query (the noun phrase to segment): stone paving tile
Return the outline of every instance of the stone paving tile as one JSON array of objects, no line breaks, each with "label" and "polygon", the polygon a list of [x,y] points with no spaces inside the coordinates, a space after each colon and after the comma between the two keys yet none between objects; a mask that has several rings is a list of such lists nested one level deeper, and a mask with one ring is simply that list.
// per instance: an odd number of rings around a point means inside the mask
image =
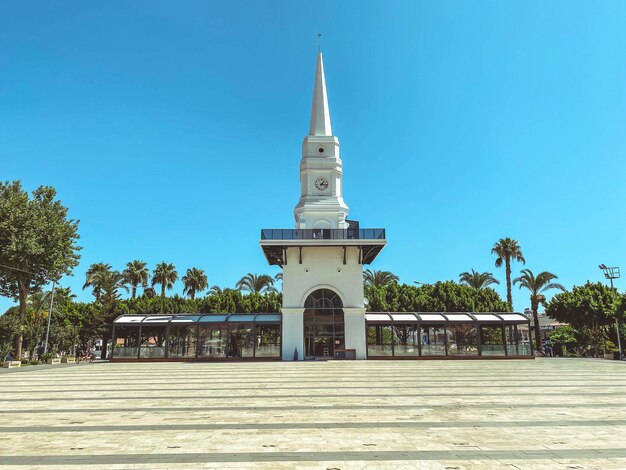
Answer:
[{"label": "stone paving tile", "polygon": [[626,468],[626,364],[612,361],[565,359],[540,359],[532,361],[382,361],[306,363],[119,363],[34,368],[0,376],[0,468],[22,468],[336,468],[341,470],[362,468],[487,469],[595,469]]}]

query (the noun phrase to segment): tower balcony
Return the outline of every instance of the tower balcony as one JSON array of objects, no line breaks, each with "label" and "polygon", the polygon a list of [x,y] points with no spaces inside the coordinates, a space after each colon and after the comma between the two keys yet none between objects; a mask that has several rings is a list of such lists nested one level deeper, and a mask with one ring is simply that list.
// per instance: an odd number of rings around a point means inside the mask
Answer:
[{"label": "tower balcony", "polygon": [[260,243],[269,264],[283,266],[286,262],[286,250],[291,247],[299,248],[301,253],[302,248],[316,246],[338,246],[344,248],[344,261],[347,247],[357,247],[359,251],[359,259],[362,264],[371,264],[386,244],[386,236],[385,229],[379,228],[349,228],[347,229],[262,229]]}]

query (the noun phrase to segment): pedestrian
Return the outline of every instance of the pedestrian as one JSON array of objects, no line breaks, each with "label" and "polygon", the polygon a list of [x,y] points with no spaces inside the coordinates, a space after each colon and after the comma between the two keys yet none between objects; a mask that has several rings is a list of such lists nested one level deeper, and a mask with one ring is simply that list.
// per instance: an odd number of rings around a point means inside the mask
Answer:
[{"label": "pedestrian", "polygon": [[44,353],[44,348],[43,344],[40,344],[37,349],[36,354],[37,352],[37,360],[41,361],[42,360],[42,356]]}]

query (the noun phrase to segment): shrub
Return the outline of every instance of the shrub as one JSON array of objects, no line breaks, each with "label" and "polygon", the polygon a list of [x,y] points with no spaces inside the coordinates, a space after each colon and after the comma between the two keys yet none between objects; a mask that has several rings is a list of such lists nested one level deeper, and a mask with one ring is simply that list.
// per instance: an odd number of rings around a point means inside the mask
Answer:
[{"label": "shrub", "polygon": [[45,362],[56,357],[57,356],[53,353],[49,352],[41,355],[41,360]]},{"label": "shrub", "polygon": [[29,365],[29,360],[27,359],[22,359],[21,362],[22,365]]},{"label": "shrub", "polygon": [[30,363],[32,365],[38,365],[40,364],[39,360],[31,360]]}]

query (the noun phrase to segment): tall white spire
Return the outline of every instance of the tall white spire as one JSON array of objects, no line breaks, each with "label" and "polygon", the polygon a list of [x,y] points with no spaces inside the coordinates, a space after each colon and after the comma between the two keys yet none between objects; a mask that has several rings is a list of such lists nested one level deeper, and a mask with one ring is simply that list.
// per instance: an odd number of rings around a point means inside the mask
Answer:
[{"label": "tall white spire", "polygon": [[317,60],[314,89],[309,135],[322,136],[332,136],[332,132],[328,102],[326,88],[322,54],[320,50],[317,56]]},{"label": "tall white spire", "polygon": [[309,133],[304,139],[302,147],[302,156],[300,168],[301,197],[294,211],[295,220],[297,229],[344,229],[348,227],[347,217],[349,209],[342,197],[342,162],[340,158],[340,147],[338,138],[332,134],[328,102],[326,90],[322,54],[318,51],[310,129]]}]

